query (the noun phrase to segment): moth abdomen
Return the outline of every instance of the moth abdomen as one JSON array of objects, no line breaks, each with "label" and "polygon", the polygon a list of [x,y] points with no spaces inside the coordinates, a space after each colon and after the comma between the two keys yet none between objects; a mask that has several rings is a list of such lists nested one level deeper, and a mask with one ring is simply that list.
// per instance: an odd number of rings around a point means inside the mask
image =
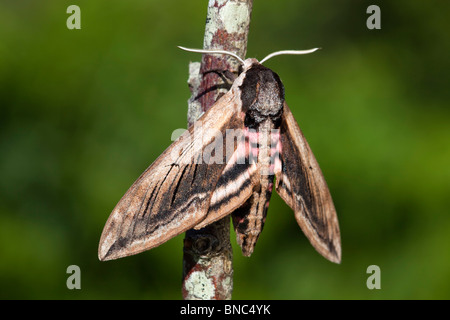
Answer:
[{"label": "moth abdomen", "polygon": [[253,253],[255,246],[264,226],[268,210],[268,206],[272,192],[273,181],[274,175],[270,176],[263,176],[261,183],[254,191],[251,197],[238,209],[232,213],[233,223],[236,234],[236,240],[240,247],[244,256],[249,256]]}]

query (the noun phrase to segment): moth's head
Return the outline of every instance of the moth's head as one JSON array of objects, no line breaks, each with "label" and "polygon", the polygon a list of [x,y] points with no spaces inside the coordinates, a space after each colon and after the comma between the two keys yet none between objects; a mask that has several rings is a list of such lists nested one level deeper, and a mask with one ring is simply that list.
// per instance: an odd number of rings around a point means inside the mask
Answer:
[{"label": "moth's head", "polygon": [[177,47],[186,51],[211,54],[224,54],[232,56],[240,62],[243,68],[241,76],[242,83],[238,83],[241,93],[241,98],[244,112],[249,112],[256,113],[264,117],[279,114],[283,107],[284,97],[284,88],[277,74],[268,68],[264,67],[263,63],[273,57],[285,54],[307,54],[319,50],[319,48],[307,50],[286,50],[273,52],[260,61],[254,58],[243,59],[233,52],[222,50],[208,50],[184,48],[185,47]]},{"label": "moth's head", "polygon": [[265,67],[255,59],[245,59],[242,83],[239,85],[240,97],[242,104],[242,111],[246,113],[245,122],[246,127],[256,127],[262,122],[269,118],[276,124],[280,118],[284,103],[284,87],[278,75],[270,69]]},{"label": "moth's head", "polygon": [[240,96],[242,104],[242,110],[246,115],[245,122],[247,127],[257,126],[261,122],[270,117],[273,121],[278,122],[284,103],[284,87],[278,75],[270,69],[263,66],[263,63],[274,56],[288,54],[295,55],[312,53],[318,50],[319,48],[301,51],[293,50],[278,51],[270,54],[260,61],[254,58],[243,59],[237,55],[231,52],[220,50],[211,50],[191,49],[179,47],[184,50],[192,52],[212,54],[223,54],[230,55],[236,59],[242,64],[243,69],[239,81],[235,84],[239,86]]}]

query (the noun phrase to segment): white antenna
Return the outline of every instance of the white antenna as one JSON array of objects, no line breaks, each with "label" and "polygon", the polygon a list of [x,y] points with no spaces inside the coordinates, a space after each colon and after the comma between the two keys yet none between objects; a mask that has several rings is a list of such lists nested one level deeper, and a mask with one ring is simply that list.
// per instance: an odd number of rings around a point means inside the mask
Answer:
[{"label": "white antenna", "polygon": [[226,54],[232,56],[238,60],[243,64],[244,64],[244,60],[237,55],[231,52],[223,50],[213,50],[195,49],[187,48],[180,46],[177,47],[179,48],[186,51],[199,53],[216,54]]},{"label": "white antenna", "polygon": [[[291,50],[277,51],[270,54],[260,61],[259,63],[262,64],[266,61],[275,56],[287,54],[288,55],[299,55],[312,53],[320,49],[321,48],[313,48],[315,49],[303,50]],[[180,46],[178,46],[178,48],[190,52],[202,53],[211,54],[226,54],[231,56],[235,58],[241,62],[244,66],[245,63],[243,59],[237,55],[231,52],[223,50],[215,50],[195,49],[187,48]]]},{"label": "white antenna", "polygon": [[287,54],[291,55],[295,55],[308,54],[316,51],[320,49],[321,48],[313,48],[315,49],[303,50],[287,50],[274,52],[270,54],[260,61],[261,64],[273,57],[279,55]]}]

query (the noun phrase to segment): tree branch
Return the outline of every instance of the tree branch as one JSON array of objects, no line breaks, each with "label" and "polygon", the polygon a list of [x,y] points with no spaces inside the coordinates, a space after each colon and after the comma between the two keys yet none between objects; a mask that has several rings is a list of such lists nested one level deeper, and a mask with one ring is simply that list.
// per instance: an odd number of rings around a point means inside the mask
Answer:
[{"label": "tree branch", "polygon": [[[204,300],[218,300],[231,299],[233,284],[232,250],[230,240],[230,220],[228,216],[200,230],[187,230],[184,241],[183,270],[183,282],[182,293],[185,300],[199,299]],[[245,59],[252,4],[253,0],[209,0],[204,39],[203,49],[218,49],[232,52]],[[189,84],[192,94],[189,100],[188,119],[188,125],[192,125],[199,116],[213,105],[228,89],[230,83],[225,79],[232,73],[237,75],[239,70],[239,64],[234,58],[227,55],[211,55],[203,54],[202,63],[191,63],[189,67]]]}]

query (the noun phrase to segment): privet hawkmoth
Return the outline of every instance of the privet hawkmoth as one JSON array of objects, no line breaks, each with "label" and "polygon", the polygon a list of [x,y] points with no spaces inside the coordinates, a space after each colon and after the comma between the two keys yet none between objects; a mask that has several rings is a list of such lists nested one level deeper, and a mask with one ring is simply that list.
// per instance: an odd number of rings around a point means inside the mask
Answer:
[{"label": "privet hawkmoth", "polygon": [[[264,61],[277,54],[301,54],[313,51],[282,51],[271,54],[259,62],[252,58],[244,60],[230,53],[221,51],[207,51],[207,53],[231,54],[241,62],[243,71],[234,81],[229,91],[224,95],[192,126],[165,150],[134,183],[112,211],[101,236],[98,255],[100,260],[111,260],[139,253],[157,246],[191,228],[199,229],[231,213],[238,242],[244,255],[250,256],[264,224],[275,177],[275,190],[294,212],[296,219],[302,230],[317,251],[332,262],[339,263],[341,258],[340,234],[336,212],[329,190],[318,164],[310,148],[284,99],[284,87],[277,74],[262,65]],[[197,52],[206,52],[202,50],[185,49]]]}]

